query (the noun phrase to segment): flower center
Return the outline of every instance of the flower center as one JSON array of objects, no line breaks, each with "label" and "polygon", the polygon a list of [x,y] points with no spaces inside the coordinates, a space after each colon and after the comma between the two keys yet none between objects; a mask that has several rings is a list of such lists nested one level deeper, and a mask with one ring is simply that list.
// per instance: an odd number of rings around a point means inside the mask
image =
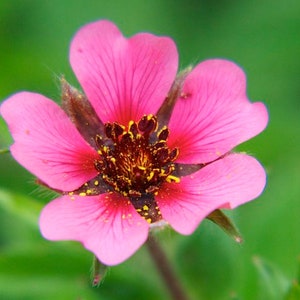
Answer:
[{"label": "flower center", "polygon": [[139,198],[148,195],[156,195],[162,182],[179,182],[179,178],[171,175],[175,168],[173,162],[177,157],[179,152],[177,148],[169,149],[166,143],[169,134],[169,130],[166,126],[157,132],[158,125],[156,117],[152,115],[144,115],[138,122],[130,121],[127,129],[123,126],[117,123],[105,123],[105,132],[107,139],[105,143],[103,137],[96,135],[96,143],[100,157],[95,163],[95,167],[106,183],[115,191],[126,197],[135,198]]},{"label": "flower center", "polygon": [[144,115],[138,122],[130,121],[127,128],[117,123],[106,123],[104,126],[105,137],[97,135],[95,140],[99,155],[99,159],[95,161],[94,165],[103,181],[108,185],[110,191],[114,191],[119,193],[128,198],[138,213],[150,223],[156,222],[161,220],[161,214],[154,198],[163,182],[179,182],[180,178],[171,174],[175,169],[174,162],[178,156],[179,152],[178,148],[170,149],[167,145],[167,139],[169,134],[169,130],[165,125],[159,132],[157,118],[152,115]]}]

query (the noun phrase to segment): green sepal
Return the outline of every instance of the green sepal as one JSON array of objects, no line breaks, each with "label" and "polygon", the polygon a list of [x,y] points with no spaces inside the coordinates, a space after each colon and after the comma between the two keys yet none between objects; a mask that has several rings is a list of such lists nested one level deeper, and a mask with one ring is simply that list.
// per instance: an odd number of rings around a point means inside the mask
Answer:
[{"label": "green sepal", "polygon": [[240,233],[239,232],[233,223],[221,210],[217,209],[207,216],[206,218],[213,222],[226,232],[229,236],[233,238],[237,243],[241,243],[243,240]]},{"label": "green sepal", "polygon": [[92,286],[94,287],[98,287],[102,282],[106,274],[108,267],[108,266],[102,263],[98,260],[96,256],[95,255],[93,259],[92,272]]}]

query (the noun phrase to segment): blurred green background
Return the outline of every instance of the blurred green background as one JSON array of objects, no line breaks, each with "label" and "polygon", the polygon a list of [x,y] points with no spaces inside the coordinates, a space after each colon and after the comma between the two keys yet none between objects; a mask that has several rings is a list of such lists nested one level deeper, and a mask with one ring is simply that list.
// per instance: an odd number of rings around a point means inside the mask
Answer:
[{"label": "blurred green background", "polygon": [[[259,199],[228,213],[240,229],[245,241],[240,246],[209,221],[204,221],[192,236],[187,237],[178,235],[170,230],[160,234],[162,244],[173,263],[192,299],[256,299],[300,299],[300,290],[295,281],[298,271],[300,248],[300,91],[300,1],[258,0],[209,0],[205,1],[189,0],[115,1],[91,0],[63,1],[5,0],[0,2],[0,101],[20,90],[28,90],[41,93],[59,101],[59,84],[57,78],[63,73],[72,84],[77,84],[68,62],[68,47],[73,34],[85,23],[103,18],[113,20],[127,36],[142,31],[171,36],[177,42],[181,68],[208,58],[218,57],[230,59],[241,65],[247,73],[249,98],[254,101],[263,100],[269,108],[270,122],[267,130],[254,139],[240,146],[238,150],[245,151],[257,157],[268,170],[268,183],[265,191]],[[36,187],[32,176],[23,169],[7,154],[1,154],[0,162],[0,299],[168,299],[168,294],[145,249],[141,249],[125,263],[110,269],[102,285],[98,288],[92,288],[90,282],[90,270],[92,255],[76,242],[50,242],[43,239],[40,235],[37,223],[40,208],[55,195]],[[7,148],[12,141],[2,118],[0,124],[0,148]]]}]

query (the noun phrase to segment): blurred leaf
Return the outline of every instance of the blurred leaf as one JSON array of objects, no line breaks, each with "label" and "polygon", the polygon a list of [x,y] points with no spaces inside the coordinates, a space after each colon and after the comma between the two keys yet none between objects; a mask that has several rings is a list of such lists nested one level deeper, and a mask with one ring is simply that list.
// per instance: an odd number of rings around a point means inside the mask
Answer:
[{"label": "blurred leaf", "polygon": [[194,295],[194,299],[226,299],[224,295],[229,295],[237,289],[233,284],[233,279],[240,270],[235,267],[237,250],[237,244],[232,242],[222,231],[218,230],[212,222],[204,221],[192,236],[186,237],[182,237],[182,241],[176,251],[176,259],[180,268],[180,273],[185,283],[188,287],[191,295]]},{"label": "blurred leaf", "polygon": [[[37,248],[28,249],[22,249],[22,253],[2,253],[0,260],[0,281],[1,299],[54,299],[98,299],[92,293],[88,276],[88,265],[85,273],[82,272],[82,259],[73,255],[68,251],[64,253],[56,253],[56,256],[52,253],[46,252],[44,248],[35,249]],[[16,286],[19,288],[14,288]]]},{"label": "blurred leaf", "polygon": [[281,271],[271,263],[266,261],[259,257],[254,257],[253,260],[256,267],[258,271],[260,287],[261,287],[259,295],[259,299],[278,300],[282,300],[287,290],[289,285],[289,281]]},{"label": "blurred leaf", "polygon": [[288,292],[286,297],[285,300],[299,300],[300,298],[300,264],[300,259],[298,259],[298,274],[297,278],[292,284],[289,291]]},{"label": "blurred leaf", "polygon": [[19,216],[20,216],[27,221],[32,224],[37,224],[38,220],[39,212],[40,212],[42,208],[42,204],[36,201],[29,197],[23,195],[17,194],[1,189],[0,190],[0,207],[1,207],[5,210],[11,214],[15,214]]},{"label": "blurred leaf", "polygon": [[292,286],[287,295],[286,298],[283,299],[287,300],[299,300],[300,298],[300,286],[298,282],[294,282],[292,285]]},{"label": "blurred leaf", "polygon": [[0,147],[3,148],[8,147],[9,143],[10,145],[12,141],[12,139],[8,130],[7,126],[5,122],[1,117],[0,120],[0,130],[1,134],[0,139]]}]

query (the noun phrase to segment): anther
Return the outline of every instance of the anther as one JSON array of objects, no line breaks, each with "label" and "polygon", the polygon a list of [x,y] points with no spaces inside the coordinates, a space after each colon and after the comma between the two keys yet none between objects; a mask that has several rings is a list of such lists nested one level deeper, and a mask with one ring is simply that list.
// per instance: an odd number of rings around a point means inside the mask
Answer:
[{"label": "anther", "polygon": [[132,136],[136,137],[138,133],[138,127],[136,123],[132,121],[130,121],[129,124],[129,131],[134,135]]},{"label": "anther", "polygon": [[147,135],[148,133],[148,135],[154,131],[156,130],[157,125],[157,121],[155,117],[151,115],[147,116],[143,116],[139,122],[138,123],[138,129],[142,132]]},{"label": "anther", "polygon": [[160,132],[158,134],[158,140],[161,141],[166,141],[169,135],[169,131],[167,127],[165,125]]},{"label": "anther", "polygon": [[105,133],[108,138],[113,138],[113,133],[112,135],[113,127],[111,123],[106,123],[105,126]]}]

